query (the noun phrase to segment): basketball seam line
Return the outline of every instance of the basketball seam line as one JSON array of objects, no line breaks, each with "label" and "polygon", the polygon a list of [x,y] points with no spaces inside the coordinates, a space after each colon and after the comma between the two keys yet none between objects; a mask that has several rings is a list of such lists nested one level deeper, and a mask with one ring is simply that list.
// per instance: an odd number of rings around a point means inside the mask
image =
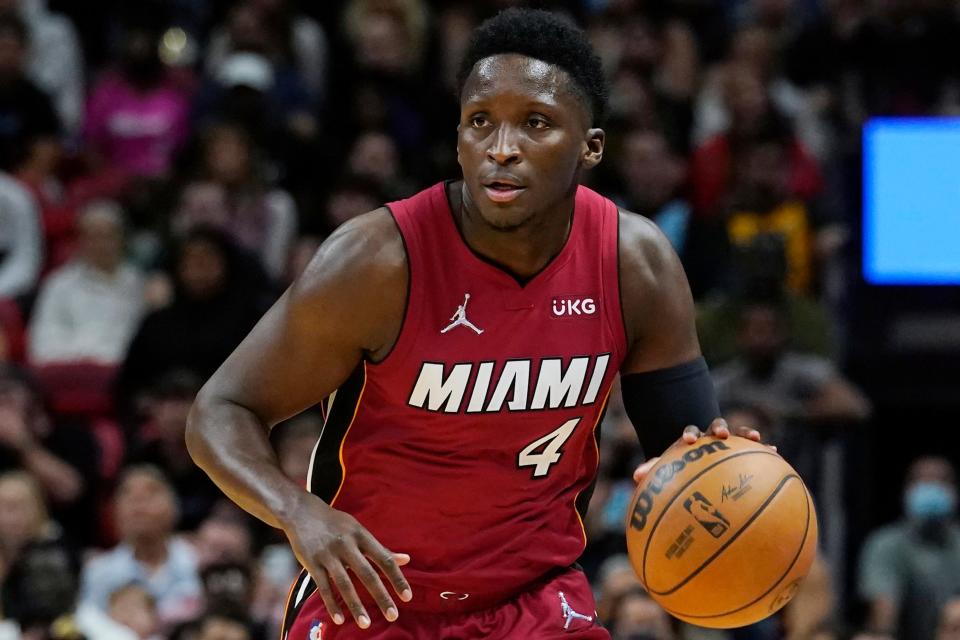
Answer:
[{"label": "basketball seam line", "polygon": [[[719,460],[713,463],[701,470],[676,491],[664,507],[651,529],[651,533],[648,537],[644,547],[642,571],[642,583],[649,592],[654,594],[661,595],[661,593],[649,589],[646,577],[647,573],[647,563],[646,559],[649,552],[649,548],[653,538],[653,534],[663,518],[675,500],[693,483],[713,468],[729,460],[746,455],[776,455],[766,451],[742,451]],[[661,465],[659,465],[650,471],[651,477],[654,475]],[[664,594],[670,593],[670,591],[664,592]]]},{"label": "basketball seam line", "polygon": [[809,534],[809,529],[811,509],[811,498],[804,485],[804,491],[806,499],[807,509],[804,534],[797,551],[794,557],[783,574],[763,593],[752,601],[738,608],[717,614],[705,615],[695,615],[678,612],[664,608],[669,613],[691,619],[704,620],[713,618],[722,617],[736,613],[754,605],[765,597],[783,582],[784,578],[792,571],[803,550],[807,538]]}]

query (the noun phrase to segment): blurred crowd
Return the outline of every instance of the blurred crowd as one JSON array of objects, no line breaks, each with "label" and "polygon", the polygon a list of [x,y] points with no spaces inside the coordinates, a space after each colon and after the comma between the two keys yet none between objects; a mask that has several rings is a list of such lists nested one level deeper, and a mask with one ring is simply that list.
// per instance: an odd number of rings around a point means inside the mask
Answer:
[{"label": "blurred crowd", "polygon": [[[191,462],[183,441],[186,416],[196,391],[308,261],[325,236],[345,220],[459,172],[455,152],[457,63],[474,25],[515,1],[348,0],[314,3],[285,0],[92,1],[0,0],[0,638],[256,640],[275,636],[295,561],[281,535],[235,509]],[[591,540],[582,561],[596,588],[599,616],[617,640],[735,638],[954,640],[960,638],[960,531],[955,524],[956,482],[950,461],[934,457],[916,460],[903,482],[903,518],[851,545],[843,533],[836,470],[824,456],[844,433],[868,431],[874,404],[843,372],[859,208],[860,127],[870,116],[960,113],[960,3],[953,0],[569,0],[535,3],[564,12],[585,27],[602,59],[612,88],[605,161],[585,179],[623,207],[656,220],[682,257],[698,303],[701,341],[729,422],[759,428],[802,473],[818,500],[822,531],[835,531],[803,589],[783,614],[746,630],[713,634],[672,623],[640,588],[624,554],[623,521],[632,488],[631,471],[643,456],[621,406],[606,416],[601,471],[587,524]],[[322,418],[309,412],[277,427],[272,434],[284,472],[303,481]]]}]

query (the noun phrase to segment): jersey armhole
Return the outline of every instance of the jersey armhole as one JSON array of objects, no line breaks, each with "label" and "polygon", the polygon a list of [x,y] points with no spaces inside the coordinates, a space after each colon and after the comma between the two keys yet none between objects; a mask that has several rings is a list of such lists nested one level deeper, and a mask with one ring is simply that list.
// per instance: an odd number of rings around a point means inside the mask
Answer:
[{"label": "jersey armhole", "polygon": [[364,361],[370,368],[378,368],[387,364],[391,358],[402,356],[410,347],[409,343],[414,339],[407,329],[416,325],[412,316],[417,305],[414,304],[413,254],[408,243],[416,243],[416,238],[408,238],[391,204],[395,206],[403,206],[403,203],[391,203],[384,206],[390,214],[400,236],[406,257],[407,283],[404,308],[399,331],[393,345],[383,358],[378,361],[374,361],[365,356]]},{"label": "jersey armhole", "polygon": [[629,352],[627,341],[628,334],[623,306],[622,289],[622,279],[620,255],[620,209],[611,201],[607,200],[607,205],[613,209],[613,215],[605,217],[612,219],[615,226],[612,232],[604,230],[605,241],[611,237],[614,244],[612,250],[604,251],[604,263],[602,267],[602,272],[604,292],[604,299],[611,301],[606,303],[606,311],[605,315],[609,329],[619,350],[619,358],[617,364],[617,371]]}]

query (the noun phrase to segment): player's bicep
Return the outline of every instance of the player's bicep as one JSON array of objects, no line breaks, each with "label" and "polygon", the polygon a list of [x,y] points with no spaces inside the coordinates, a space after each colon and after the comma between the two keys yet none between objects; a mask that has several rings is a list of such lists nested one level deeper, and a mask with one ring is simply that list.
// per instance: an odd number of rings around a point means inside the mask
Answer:
[{"label": "player's bicep", "polygon": [[270,426],[319,402],[347,378],[362,356],[362,349],[346,332],[337,330],[332,318],[324,318],[311,312],[311,305],[299,299],[293,290],[288,290],[264,316],[228,359],[210,382],[214,393],[249,409]]},{"label": "player's bicep", "polygon": [[649,221],[633,214],[623,213],[621,219],[620,262],[623,312],[629,344],[628,354],[622,367],[622,373],[637,373],[660,370],[693,360],[701,355],[695,324],[695,308],[687,279],[680,261],[664,235]]}]

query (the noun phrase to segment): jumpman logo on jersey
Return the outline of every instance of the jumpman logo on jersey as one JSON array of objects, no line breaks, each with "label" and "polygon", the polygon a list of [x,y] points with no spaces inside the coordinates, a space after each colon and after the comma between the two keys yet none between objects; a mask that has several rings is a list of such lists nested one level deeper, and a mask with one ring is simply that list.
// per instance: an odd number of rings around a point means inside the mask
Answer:
[{"label": "jumpman logo on jersey", "polygon": [[471,329],[479,335],[485,331],[476,326],[466,318],[466,308],[471,295],[468,293],[465,294],[464,304],[458,306],[458,308],[454,315],[450,317],[451,323],[440,331],[444,334],[458,326],[465,326]]},{"label": "jumpman logo on jersey", "polygon": [[572,621],[576,619],[581,619],[587,622],[592,622],[594,617],[585,615],[575,611],[566,601],[564,593],[561,591],[558,593],[561,604],[561,612],[565,620],[564,629],[568,629]]}]

